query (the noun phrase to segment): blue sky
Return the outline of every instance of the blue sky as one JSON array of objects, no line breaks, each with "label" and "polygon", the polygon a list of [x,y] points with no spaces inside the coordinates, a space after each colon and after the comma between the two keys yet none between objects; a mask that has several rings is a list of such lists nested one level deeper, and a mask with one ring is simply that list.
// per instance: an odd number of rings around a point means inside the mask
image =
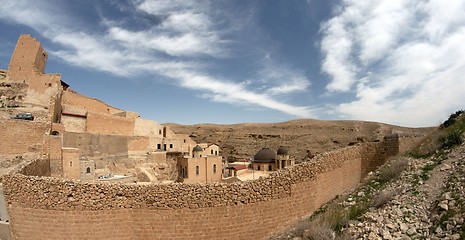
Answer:
[{"label": "blue sky", "polygon": [[405,0],[373,1],[345,0],[341,1],[293,0],[226,0],[222,1],[148,0],[118,1],[114,0],[46,1],[0,0],[0,68],[6,69],[19,34],[29,34],[41,41],[49,56],[46,73],[62,73],[62,79],[70,84],[71,88],[85,95],[100,99],[116,107],[137,112],[143,117],[161,122],[173,122],[185,124],[204,123],[278,122],[299,118],[361,120],[374,121],[413,127],[438,125],[454,111],[464,108],[465,78],[465,0]]}]

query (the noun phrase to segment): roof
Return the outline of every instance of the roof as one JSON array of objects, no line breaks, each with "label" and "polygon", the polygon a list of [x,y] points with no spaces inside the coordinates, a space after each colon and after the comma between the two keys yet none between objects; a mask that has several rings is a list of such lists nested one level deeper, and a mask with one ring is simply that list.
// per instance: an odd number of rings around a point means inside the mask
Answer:
[{"label": "roof", "polygon": [[230,165],[232,166],[228,166],[227,169],[232,169],[239,170],[246,169],[248,168],[244,165]]},{"label": "roof", "polygon": [[193,148],[193,152],[196,152],[203,151],[202,147],[201,147],[198,145],[197,145]]},{"label": "roof", "polygon": [[276,157],[276,153],[270,149],[268,148],[263,148],[255,154],[254,158],[254,162],[264,163],[275,162]]},{"label": "roof", "polygon": [[277,155],[288,155],[288,151],[285,147],[281,146],[280,146],[277,151]]}]

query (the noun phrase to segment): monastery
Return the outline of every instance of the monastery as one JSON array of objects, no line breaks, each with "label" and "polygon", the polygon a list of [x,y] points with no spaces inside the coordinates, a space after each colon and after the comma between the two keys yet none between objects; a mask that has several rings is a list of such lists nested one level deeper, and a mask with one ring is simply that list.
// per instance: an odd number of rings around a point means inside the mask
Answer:
[{"label": "monastery", "polygon": [[[89,98],[70,89],[68,84],[62,80],[60,74],[45,74],[44,71],[48,55],[37,40],[28,35],[21,35],[12,56],[8,70],[2,72],[1,87],[1,107],[10,110],[1,117],[8,122],[15,122],[17,128],[28,130],[39,127],[39,133],[30,133],[32,138],[13,136],[18,149],[12,151],[10,146],[1,154],[24,154],[37,151],[41,158],[46,158],[50,163],[50,176],[74,179],[149,183],[178,181],[181,182],[205,182],[222,181],[223,162],[218,145],[202,143],[198,144],[186,135],[176,134],[167,127],[150,120],[141,119],[137,113],[125,111],[111,106],[97,99]],[[34,121],[10,119],[8,114],[13,115],[26,111],[35,117]]]},{"label": "monastery", "polygon": [[[8,70],[2,72],[1,87],[1,106],[9,111],[3,111],[2,119],[7,122],[14,123],[17,131],[33,132],[31,137],[19,137],[12,133],[17,149],[12,151],[10,146],[4,146],[9,149],[0,154],[39,154],[35,158],[48,159],[51,176],[71,179],[147,183],[163,183],[176,182],[193,183],[222,181],[226,167],[234,170],[226,173],[230,177],[238,177],[238,180],[247,180],[247,177],[239,177],[258,171],[266,172],[263,176],[292,164],[286,149],[282,147],[275,153],[269,149],[262,149],[255,156],[251,164],[245,165],[245,171],[237,172],[237,163],[228,165],[224,162],[217,144],[196,143],[188,135],[176,134],[167,127],[150,120],[141,119],[138,114],[113,107],[99,100],[82,95],[72,90],[59,74],[48,74],[44,73],[48,55],[37,40],[28,35],[21,35],[15,48]],[[25,112],[35,117],[33,121],[9,119],[16,114],[21,114]],[[7,128],[4,134],[8,134]]]}]

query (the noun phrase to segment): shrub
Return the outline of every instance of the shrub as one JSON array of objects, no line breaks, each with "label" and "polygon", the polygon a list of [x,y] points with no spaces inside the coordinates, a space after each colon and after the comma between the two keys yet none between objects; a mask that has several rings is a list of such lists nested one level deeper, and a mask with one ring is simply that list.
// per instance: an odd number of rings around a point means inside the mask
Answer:
[{"label": "shrub", "polygon": [[379,177],[379,182],[381,183],[385,183],[389,181],[398,177],[401,173],[407,166],[408,164],[408,160],[404,158],[399,158],[394,160],[388,165],[383,166],[380,170]]},{"label": "shrub", "polygon": [[391,191],[382,191],[376,195],[373,199],[373,206],[377,208],[379,208],[381,207],[388,202],[394,198],[395,194],[395,192]]},{"label": "shrub", "polygon": [[317,221],[319,222],[314,222],[305,232],[303,236],[305,239],[320,240],[331,240],[335,239],[336,235],[335,233],[327,223]]},{"label": "shrub", "polygon": [[444,123],[440,125],[440,128],[446,128],[454,124],[456,120],[464,111],[463,110],[459,110],[457,111],[449,116],[449,117]]},{"label": "shrub", "polygon": [[455,145],[459,145],[463,143],[462,134],[460,130],[455,130],[451,132],[444,138],[444,140],[442,146],[444,148],[450,148],[454,146]]}]

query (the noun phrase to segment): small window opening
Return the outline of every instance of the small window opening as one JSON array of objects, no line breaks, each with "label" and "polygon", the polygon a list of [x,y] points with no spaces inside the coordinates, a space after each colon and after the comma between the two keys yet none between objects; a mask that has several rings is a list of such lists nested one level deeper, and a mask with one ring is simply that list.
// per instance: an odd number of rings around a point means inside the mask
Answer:
[{"label": "small window opening", "polygon": [[170,144],[170,148],[173,148],[173,144]]},{"label": "small window opening", "polygon": [[199,175],[199,166],[196,166],[196,175]]},{"label": "small window opening", "polygon": [[268,167],[268,171],[272,171],[272,166],[270,164]]},{"label": "small window opening", "polygon": [[72,161],[70,161],[70,167],[72,167],[73,163],[72,165]]},{"label": "small window opening", "polygon": [[86,173],[91,173],[91,171],[90,167],[87,167],[86,169]]},{"label": "small window opening", "polygon": [[161,150],[161,144],[157,144],[157,149],[160,150]]},{"label": "small window opening", "polygon": [[214,164],[213,167],[213,172],[216,173],[217,171],[216,164]]}]

